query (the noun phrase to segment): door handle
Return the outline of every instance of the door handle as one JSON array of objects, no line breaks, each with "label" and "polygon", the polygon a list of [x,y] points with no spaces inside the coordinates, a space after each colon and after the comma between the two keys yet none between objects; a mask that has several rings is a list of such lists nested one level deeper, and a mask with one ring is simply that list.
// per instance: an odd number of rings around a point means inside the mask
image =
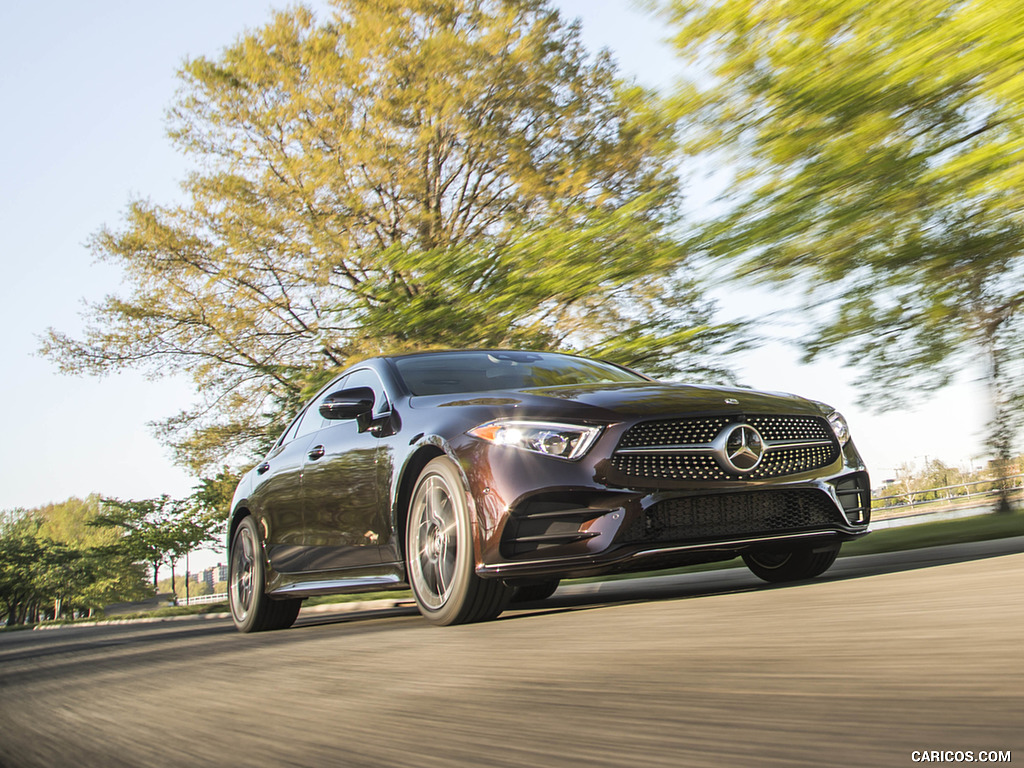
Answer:
[{"label": "door handle", "polygon": [[316,460],[322,457],[325,453],[325,449],[323,445],[317,445],[309,451],[307,455],[310,460]]},{"label": "door handle", "polygon": [[259,466],[256,471],[259,476],[265,473],[270,469],[270,464],[267,462],[265,462]]}]

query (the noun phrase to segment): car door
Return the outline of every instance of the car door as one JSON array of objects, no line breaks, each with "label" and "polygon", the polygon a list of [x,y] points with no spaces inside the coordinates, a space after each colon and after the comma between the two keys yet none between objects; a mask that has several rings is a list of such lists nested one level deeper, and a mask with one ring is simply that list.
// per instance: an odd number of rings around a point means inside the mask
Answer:
[{"label": "car door", "polygon": [[[304,464],[302,486],[304,518],[303,542],[307,549],[308,569],[321,571],[380,564],[379,545],[388,537],[387,517],[382,502],[384,490],[380,478],[381,439],[374,430],[362,430],[355,419],[343,420],[326,420],[308,447]],[[373,417],[378,417],[390,408],[381,381],[371,369],[361,369],[350,374],[336,386],[330,387],[315,405],[341,389],[368,387],[374,391]]]},{"label": "car door", "polygon": [[275,570],[286,572],[302,569],[296,558],[303,546],[304,515],[301,482],[304,465],[307,459],[307,448],[324,421],[317,412],[310,414],[308,409],[301,413],[291,425],[285,435],[257,468],[251,500],[258,516],[265,528],[268,555]]}]

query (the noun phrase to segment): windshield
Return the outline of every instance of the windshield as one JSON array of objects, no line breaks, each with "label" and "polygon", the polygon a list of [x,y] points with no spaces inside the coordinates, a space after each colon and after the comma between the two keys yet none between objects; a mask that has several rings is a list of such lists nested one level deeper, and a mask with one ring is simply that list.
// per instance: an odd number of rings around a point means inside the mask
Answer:
[{"label": "windshield", "polygon": [[617,382],[641,382],[647,380],[637,374],[606,363],[558,354],[508,351],[469,351],[435,353],[397,358],[394,362],[409,391],[414,395],[452,394],[495,390]]}]

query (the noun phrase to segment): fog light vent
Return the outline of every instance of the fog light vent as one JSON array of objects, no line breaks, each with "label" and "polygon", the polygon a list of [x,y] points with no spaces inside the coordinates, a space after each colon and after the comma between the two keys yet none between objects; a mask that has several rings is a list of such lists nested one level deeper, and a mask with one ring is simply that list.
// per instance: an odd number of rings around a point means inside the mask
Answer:
[{"label": "fog light vent", "polygon": [[871,503],[870,484],[867,474],[862,472],[847,476],[833,483],[837,496],[850,523],[857,525],[867,525],[870,519],[870,507]]}]

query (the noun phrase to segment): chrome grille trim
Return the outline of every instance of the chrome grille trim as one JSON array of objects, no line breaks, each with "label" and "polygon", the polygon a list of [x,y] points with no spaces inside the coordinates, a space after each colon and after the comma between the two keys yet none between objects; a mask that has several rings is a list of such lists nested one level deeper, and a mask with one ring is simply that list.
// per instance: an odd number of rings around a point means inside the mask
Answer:
[{"label": "chrome grille trim", "polygon": [[[617,450],[616,454],[651,453],[697,453],[708,452],[714,448],[711,443],[705,444],[653,446],[647,447],[622,448]],[[779,441],[772,441],[764,440],[765,452],[780,448],[797,448],[831,446],[833,442],[826,440],[804,441],[795,440]]]},{"label": "chrome grille trim", "polygon": [[[800,474],[824,468],[839,459],[840,448],[825,417],[806,416],[729,414],[725,416],[684,418],[642,422],[633,425],[622,437],[611,458],[613,470],[628,478],[673,482],[700,481],[761,480]],[[763,450],[757,466],[743,472],[723,457],[727,437],[734,426],[744,424],[752,426],[760,436]]]}]

